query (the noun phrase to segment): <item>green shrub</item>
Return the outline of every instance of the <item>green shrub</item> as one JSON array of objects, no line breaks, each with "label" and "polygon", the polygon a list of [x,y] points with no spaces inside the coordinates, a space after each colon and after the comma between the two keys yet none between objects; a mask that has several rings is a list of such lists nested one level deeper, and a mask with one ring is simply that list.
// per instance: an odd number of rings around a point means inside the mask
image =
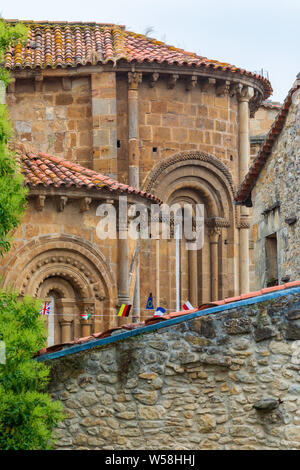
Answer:
[{"label": "green shrub", "polygon": [[[23,179],[20,173],[15,159],[13,154],[9,149],[8,142],[12,135],[12,129],[7,108],[5,104],[0,104],[0,256],[10,248],[10,238],[9,233],[18,226],[26,201],[26,190],[23,184]],[[5,52],[7,48],[19,42],[25,42],[27,29],[24,25],[20,24],[13,26],[0,19],[0,81],[7,85],[10,79],[9,74],[1,65],[3,62]]]},{"label": "green shrub", "polygon": [[33,359],[34,354],[46,345],[46,331],[43,319],[39,312],[41,306],[39,301],[29,298],[18,300],[18,293],[0,291],[0,339],[5,345],[6,362],[0,365],[0,449],[6,450],[10,449],[17,450],[51,449],[55,443],[52,437],[54,429],[63,418],[62,406],[59,402],[53,401],[47,390],[50,368],[43,363],[39,363]]}]

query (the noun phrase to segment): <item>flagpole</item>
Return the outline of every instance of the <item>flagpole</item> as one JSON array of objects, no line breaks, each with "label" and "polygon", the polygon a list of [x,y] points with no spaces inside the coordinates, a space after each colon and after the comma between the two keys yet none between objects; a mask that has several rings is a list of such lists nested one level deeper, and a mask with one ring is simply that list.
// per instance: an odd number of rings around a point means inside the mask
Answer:
[{"label": "flagpole", "polygon": [[160,261],[159,257],[160,251],[159,239],[157,239],[156,242],[156,305],[159,306],[160,304]]},{"label": "flagpole", "polygon": [[133,309],[133,313],[132,318],[133,323],[138,323],[140,320],[140,241],[138,238],[137,242],[138,246],[137,247],[137,253],[136,274],[136,279],[134,291]]}]

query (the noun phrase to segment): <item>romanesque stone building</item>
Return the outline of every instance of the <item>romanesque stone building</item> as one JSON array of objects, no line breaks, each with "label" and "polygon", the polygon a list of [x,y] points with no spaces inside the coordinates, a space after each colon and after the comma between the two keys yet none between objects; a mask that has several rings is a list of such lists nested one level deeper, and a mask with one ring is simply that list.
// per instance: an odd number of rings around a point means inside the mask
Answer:
[{"label": "romanesque stone building", "polygon": [[299,147],[300,100],[299,99],[300,81],[297,80],[288,95],[261,149],[249,170],[236,197],[237,202],[249,206],[253,205],[253,225],[255,269],[255,287],[260,288],[268,284],[300,279],[300,230],[299,222],[300,204],[299,181],[300,170]]},{"label": "romanesque stone building", "polygon": [[[134,303],[134,316],[142,317],[148,295],[152,291],[156,304],[171,310],[188,299],[195,305],[249,291],[249,208],[234,206],[234,195],[249,168],[249,119],[273,90],[265,78],[239,68],[175,48],[145,36],[126,31],[125,27],[110,24],[28,22],[29,33],[27,44],[7,51],[4,65],[11,71],[13,79],[7,91],[6,98],[13,122],[17,140],[27,146],[20,151],[24,171],[30,191],[27,211],[23,222],[14,235],[14,244],[9,254],[1,261],[4,284],[18,288],[22,294],[45,296],[51,294],[55,303],[55,311],[69,316],[59,324],[55,343],[80,334],[77,320],[78,312],[90,306],[92,312],[104,316],[94,317],[89,332],[114,324],[117,305],[124,301]],[[184,243],[176,244],[174,240],[141,240],[140,244],[126,241],[99,240],[96,235],[98,199],[112,200],[117,207],[117,195],[126,192],[134,203],[136,197],[151,203],[160,200],[166,203],[203,203],[205,208],[205,234],[203,250],[186,252]],[[107,178],[102,187],[101,180],[104,174]]]}]

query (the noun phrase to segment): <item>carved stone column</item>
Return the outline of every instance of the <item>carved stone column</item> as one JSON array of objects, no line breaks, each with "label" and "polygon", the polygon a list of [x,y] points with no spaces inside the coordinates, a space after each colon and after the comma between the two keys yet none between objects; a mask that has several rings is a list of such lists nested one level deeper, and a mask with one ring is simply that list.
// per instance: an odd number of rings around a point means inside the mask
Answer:
[{"label": "carved stone column", "polygon": [[[129,163],[128,178],[129,185],[134,187],[139,188],[139,140],[138,105],[138,87],[142,80],[142,73],[130,72],[128,74],[128,147],[129,151],[128,158]],[[138,249],[136,269],[136,280],[134,292],[134,303],[133,307],[134,321],[139,321],[140,315],[140,260],[139,247],[140,241],[137,240]],[[152,77],[157,79],[159,77]]]},{"label": "carved stone column", "polygon": [[129,72],[128,75],[128,128],[129,136],[128,134],[129,144],[129,172],[128,177],[129,185],[135,187],[139,188],[139,146],[138,115],[138,87],[142,80],[142,74],[135,72]]},{"label": "carved stone column", "polygon": [[130,303],[129,292],[129,280],[128,249],[127,218],[124,220],[119,218],[118,223],[118,304],[120,305],[124,303],[126,304]]},{"label": "carved stone column", "polygon": [[211,269],[211,301],[218,300],[218,284],[219,270],[218,249],[218,245],[219,239],[221,232],[221,228],[212,228],[209,232],[210,251]]},{"label": "carved stone column", "polygon": [[239,104],[239,167],[240,183],[242,182],[249,169],[249,151],[250,147],[249,134],[249,103],[250,99],[254,96],[254,91],[252,87],[244,87],[240,84],[237,91],[237,95]]},{"label": "carved stone column", "polygon": [[189,279],[189,299],[192,305],[196,308],[198,305],[198,265],[197,260],[198,254],[198,250],[188,250],[188,257]]},{"label": "carved stone column", "polygon": [[[254,91],[252,87],[244,87],[240,84],[237,91],[237,95],[239,103],[239,173],[240,185],[248,171],[249,167],[250,142],[249,141],[249,101],[254,95]],[[241,209],[240,237],[239,252],[240,288],[240,294],[249,292],[250,287],[249,258],[249,209],[243,206]]]},{"label": "carved stone column", "polygon": [[87,314],[91,314],[90,318],[86,320],[82,318],[80,318],[80,324],[81,336],[84,337],[90,336],[92,333],[93,321],[93,317],[95,310],[95,306],[94,302],[91,302],[83,301],[79,303],[80,313],[82,314],[86,313]]},{"label": "carved stone column", "polygon": [[59,314],[59,321],[61,333],[61,342],[68,342],[73,340],[73,331],[72,325],[75,320],[76,322],[77,315],[78,315],[74,299],[61,298],[56,300],[56,307]]},{"label": "carved stone column", "polygon": [[71,330],[72,320],[66,320],[62,319],[64,320],[60,320],[61,334],[61,339],[62,343],[69,342],[72,340]]},{"label": "carved stone column", "polygon": [[91,335],[92,320],[88,319],[87,320],[81,319],[80,318],[81,332],[81,336],[83,337],[87,337]]}]

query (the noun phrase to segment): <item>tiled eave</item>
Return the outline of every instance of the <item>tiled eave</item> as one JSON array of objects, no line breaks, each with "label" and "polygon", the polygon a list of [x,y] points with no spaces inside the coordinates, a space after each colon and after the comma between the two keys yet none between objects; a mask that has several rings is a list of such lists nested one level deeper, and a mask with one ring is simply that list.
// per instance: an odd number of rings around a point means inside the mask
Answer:
[{"label": "tiled eave", "polygon": [[45,77],[53,77],[88,76],[94,73],[98,73],[104,71],[111,71],[119,73],[126,73],[130,71],[134,71],[143,73],[149,75],[155,72],[167,77],[172,74],[178,74],[181,78],[188,77],[192,75],[198,77],[199,81],[210,78],[214,78],[221,81],[228,80],[233,84],[241,83],[246,86],[250,86],[259,91],[261,95],[260,103],[265,97],[270,95],[273,91],[269,82],[266,83],[252,76],[236,72],[232,72],[221,69],[220,70],[208,67],[197,67],[193,65],[184,64],[179,66],[172,64],[151,62],[153,63],[139,63],[135,62],[131,63],[122,60],[115,64],[111,63],[94,65],[76,66],[72,67],[48,68],[42,69],[38,68],[32,69],[14,69],[11,71],[13,78],[27,78],[40,76]]},{"label": "tiled eave", "polygon": [[126,30],[124,26],[109,24],[56,21],[52,22],[44,21],[4,20],[13,25],[23,22],[28,28],[28,37],[25,45],[19,44],[7,50],[4,60],[4,67],[12,71],[40,71],[84,68],[110,66],[116,70],[137,68],[154,70],[164,68],[180,73],[184,70],[205,73],[215,76],[220,72],[234,80],[253,79],[256,83],[255,88],[261,87],[263,91],[263,99],[267,99],[272,92],[271,84],[265,77],[224,62],[202,56],[164,43],[153,38]]}]

